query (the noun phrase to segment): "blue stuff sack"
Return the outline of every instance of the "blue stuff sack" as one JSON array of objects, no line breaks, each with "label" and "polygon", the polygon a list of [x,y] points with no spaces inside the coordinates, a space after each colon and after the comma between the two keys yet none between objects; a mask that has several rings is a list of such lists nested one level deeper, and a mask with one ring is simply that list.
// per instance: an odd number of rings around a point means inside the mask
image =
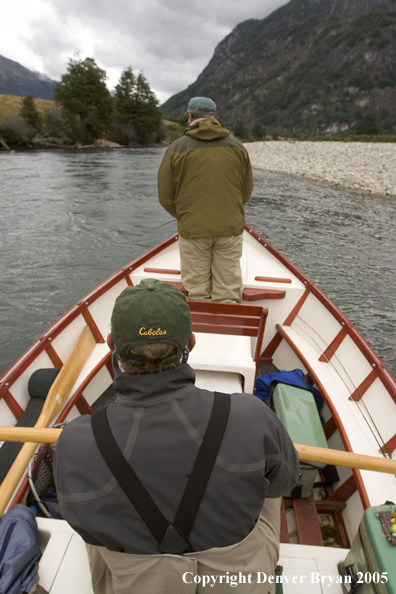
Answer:
[{"label": "blue stuff sack", "polygon": [[282,383],[308,390],[313,394],[318,410],[321,410],[323,406],[323,397],[317,389],[313,387],[304,375],[304,372],[300,369],[296,369],[291,371],[281,371],[273,373],[265,374],[256,378],[254,394],[256,396],[264,402],[266,402],[273,391],[277,383]]},{"label": "blue stuff sack", "polygon": [[37,524],[33,512],[28,508],[21,506],[14,506],[0,520],[0,594],[18,594],[31,591],[38,581],[37,567],[41,554]]}]

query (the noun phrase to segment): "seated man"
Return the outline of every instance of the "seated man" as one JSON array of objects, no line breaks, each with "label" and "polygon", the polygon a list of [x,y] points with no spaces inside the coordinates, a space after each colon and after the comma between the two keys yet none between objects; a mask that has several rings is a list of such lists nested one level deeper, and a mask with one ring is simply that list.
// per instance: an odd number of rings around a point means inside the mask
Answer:
[{"label": "seated man", "polygon": [[121,372],[114,380],[116,402],[91,417],[85,414],[66,425],[58,442],[55,458],[55,477],[61,514],[87,543],[95,594],[166,593],[199,592],[212,580],[214,592],[229,592],[232,580],[238,579],[238,593],[274,592],[275,585],[257,582],[257,571],[273,576],[277,563],[279,548],[279,497],[294,487],[298,479],[298,459],[296,451],[280,420],[259,399],[249,394],[218,394],[195,387],[195,371],[186,363],[186,347],[192,335],[190,312],[184,295],[172,285],[148,278],[136,286],[126,288],[117,298],[112,315],[111,330]]}]

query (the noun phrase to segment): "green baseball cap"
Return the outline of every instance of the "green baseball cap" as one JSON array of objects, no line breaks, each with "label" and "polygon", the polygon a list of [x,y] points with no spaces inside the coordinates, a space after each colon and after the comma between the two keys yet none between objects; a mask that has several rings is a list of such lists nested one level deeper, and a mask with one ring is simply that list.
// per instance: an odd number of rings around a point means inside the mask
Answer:
[{"label": "green baseball cap", "polygon": [[190,312],[185,295],[172,284],[164,283],[156,279],[144,279],[137,285],[133,287],[127,287],[116,299],[111,319],[111,335],[114,343],[120,353],[128,353],[132,347],[152,343],[164,343],[173,345],[181,352],[187,344],[192,334],[192,328]]},{"label": "green baseball cap", "polygon": [[195,97],[190,99],[187,109],[187,113],[199,115],[199,114],[206,115],[217,115],[217,108],[215,103],[212,99],[205,97]]}]

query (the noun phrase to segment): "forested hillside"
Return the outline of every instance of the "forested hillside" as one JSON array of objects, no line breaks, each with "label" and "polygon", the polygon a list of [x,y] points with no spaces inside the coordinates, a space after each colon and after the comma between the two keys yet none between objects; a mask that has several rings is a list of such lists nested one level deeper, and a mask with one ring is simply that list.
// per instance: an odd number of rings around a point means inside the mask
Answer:
[{"label": "forested hillside", "polygon": [[396,0],[293,0],[262,20],[248,20],[238,25],[216,48],[212,59],[195,82],[184,91],[170,98],[162,107],[167,117],[178,117],[185,111],[188,98],[195,95],[209,95],[217,102],[221,121],[232,129],[242,126],[249,130],[262,126],[271,134],[276,133],[304,138],[320,134],[349,134],[357,132],[368,114],[381,134],[396,134]]}]

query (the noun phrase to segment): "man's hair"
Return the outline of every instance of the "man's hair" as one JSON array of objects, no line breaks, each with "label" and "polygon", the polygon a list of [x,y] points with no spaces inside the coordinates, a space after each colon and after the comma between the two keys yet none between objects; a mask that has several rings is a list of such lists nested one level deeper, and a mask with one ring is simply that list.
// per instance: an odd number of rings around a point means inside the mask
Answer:
[{"label": "man's hair", "polygon": [[[131,375],[136,375],[151,374],[173,369],[181,362],[182,352],[178,352],[159,362],[140,362],[122,358],[119,354],[116,355],[122,371]],[[171,354],[176,349],[173,345],[162,343],[153,343],[132,347],[129,351],[131,354],[155,361]]]},{"label": "man's hair", "polygon": [[193,122],[194,121],[198,119],[207,118],[211,116],[216,117],[212,110],[209,114],[209,112],[205,113],[201,113],[197,114],[198,113],[190,114]]}]

